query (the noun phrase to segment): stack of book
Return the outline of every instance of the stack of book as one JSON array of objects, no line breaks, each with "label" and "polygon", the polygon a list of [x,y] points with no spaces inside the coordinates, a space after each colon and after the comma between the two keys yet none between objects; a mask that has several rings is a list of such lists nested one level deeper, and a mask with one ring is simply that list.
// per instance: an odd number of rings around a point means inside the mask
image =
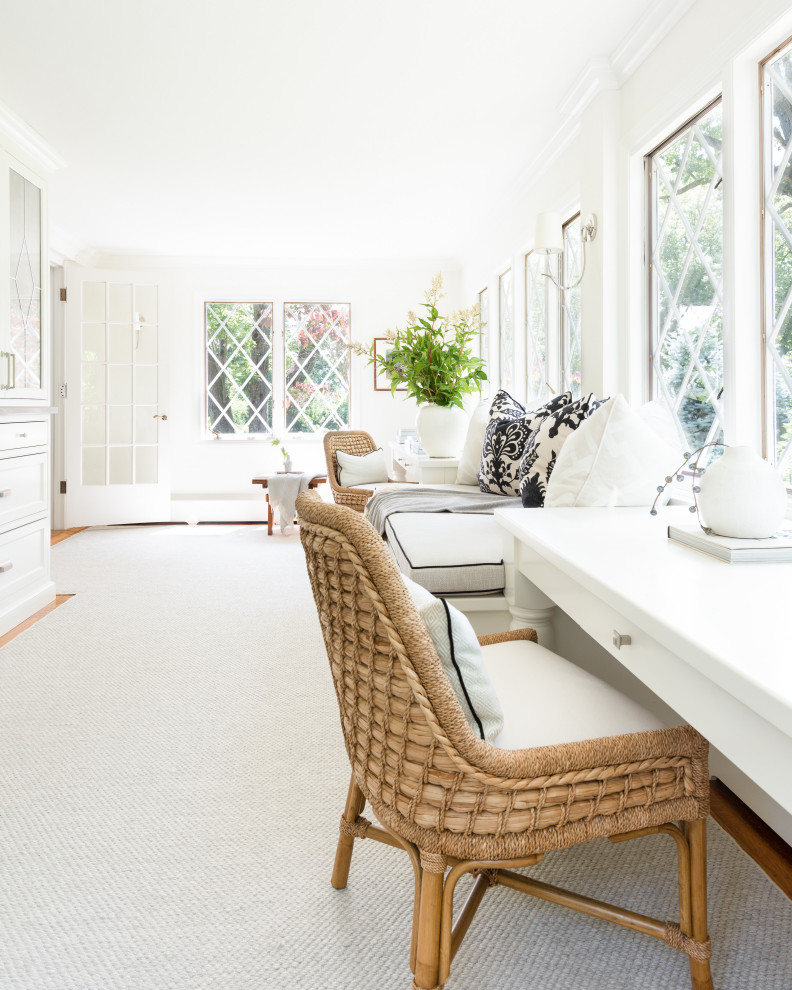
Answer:
[{"label": "stack of book", "polygon": [[668,525],[668,539],[728,562],[785,562],[792,561],[792,527],[782,529],[771,537],[764,539],[744,539],[725,537],[715,534],[708,534],[696,523],[685,525]]}]

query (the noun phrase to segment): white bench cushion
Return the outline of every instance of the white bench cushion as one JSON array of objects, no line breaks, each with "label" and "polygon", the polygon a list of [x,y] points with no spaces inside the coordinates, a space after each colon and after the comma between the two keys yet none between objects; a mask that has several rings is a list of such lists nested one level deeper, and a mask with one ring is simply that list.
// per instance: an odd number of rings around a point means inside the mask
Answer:
[{"label": "white bench cushion", "polygon": [[504,711],[504,727],[493,744],[501,748],[518,749],[572,742],[667,727],[646,709],[601,680],[541,646],[527,641],[514,641],[483,647],[484,662]]},{"label": "white bench cushion", "polygon": [[435,594],[467,594],[502,591],[505,583],[501,530],[492,515],[469,513],[396,513],[389,516],[385,524],[388,543],[402,573]]}]

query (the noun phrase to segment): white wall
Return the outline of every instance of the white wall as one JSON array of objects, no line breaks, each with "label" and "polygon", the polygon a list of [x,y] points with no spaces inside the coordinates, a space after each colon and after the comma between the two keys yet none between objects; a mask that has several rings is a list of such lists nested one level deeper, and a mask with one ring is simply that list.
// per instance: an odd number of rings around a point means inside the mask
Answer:
[{"label": "white wall", "polygon": [[[547,160],[535,162],[535,175],[504,194],[500,204],[464,250],[462,288],[467,295],[489,284],[491,354],[497,354],[497,275],[509,261],[521,285],[525,252],[532,247],[536,213],[547,211],[597,213],[600,228],[588,254],[587,272],[582,285],[583,390],[605,395],[620,390],[636,405],[647,399],[648,336],[644,287],[644,156],[718,94],[723,94],[724,144],[724,369],[727,443],[748,443],[761,450],[762,392],[761,382],[759,185],[760,167],[758,62],[792,35],[792,10],[786,0],[768,0],[747,5],[743,0],[699,0],[617,89],[607,73],[567,123],[568,143],[560,132],[557,156],[549,144]],[[741,798],[788,840],[792,835],[792,818],[719,754],[713,753],[713,768]],[[556,648],[577,660],[588,651],[580,636],[560,637]],[[524,338],[524,292],[515,293],[514,333]],[[516,397],[524,399],[524,368],[518,366]],[[524,361],[524,339],[516,348],[518,359]],[[575,624],[561,621],[561,628],[569,630]]]},{"label": "white wall", "polygon": [[[145,258],[105,258],[102,270],[134,270],[140,280],[159,284],[161,348],[161,410],[169,415],[164,429],[171,492],[178,503],[180,497],[201,495],[245,497],[262,501],[262,491],[251,487],[252,476],[279,468],[282,455],[268,443],[258,440],[207,440],[204,427],[205,377],[203,306],[206,300],[261,300],[273,302],[275,328],[282,328],[284,301],[350,302],[352,337],[366,344],[397,324],[403,326],[408,309],[417,311],[434,274],[442,269],[447,294],[442,304],[452,310],[462,305],[458,272],[438,261],[396,266],[253,268],[183,266],[171,264],[145,264]],[[352,355],[352,428],[366,429],[385,448],[399,426],[413,426],[416,413],[414,401],[373,389],[373,369],[363,358]],[[321,471],[325,466],[321,438],[284,437],[296,468]],[[238,504],[233,511],[219,501],[214,506],[215,517],[246,517]],[[177,504],[173,518],[182,518]]]},{"label": "white wall", "polygon": [[727,440],[760,445],[760,380],[758,226],[757,218],[758,124],[757,61],[792,33],[792,11],[784,0],[769,0],[750,5],[738,0],[699,0],[621,84],[606,71],[584,100],[563,102],[575,108],[545,155],[533,163],[533,172],[504,192],[499,203],[463,249],[462,288],[469,295],[489,283],[491,355],[497,354],[497,274],[510,261],[516,277],[514,325],[518,340],[517,396],[524,385],[524,293],[522,288],[524,255],[532,247],[536,214],[545,211],[597,213],[599,230],[588,250],[587,273],[582,285],[583,390],[605,395],[619,390],[637,404],[646,399],[647,337],[643,288],[643,155],[717,94],[724,92],[724,174],[732,180],[725,201],[726,359],[725,377],[731,399],[727,417]]}]

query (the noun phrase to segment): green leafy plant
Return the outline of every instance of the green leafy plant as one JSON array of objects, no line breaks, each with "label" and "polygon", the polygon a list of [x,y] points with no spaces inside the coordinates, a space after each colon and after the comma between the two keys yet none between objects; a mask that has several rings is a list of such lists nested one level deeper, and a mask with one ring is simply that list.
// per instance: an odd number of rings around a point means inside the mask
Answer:
[{"label": "green leafy plant", "polygon": [[274,438],[271,442],[273,447],[280,448],[281,453],[285,462],[288,459],[289,455],[285,447],[280,439]]},{"label": "green leafy plant", "polygon": [[487,380],[483,359],[473,356],[471,343],[480,332],[479,312],[475,307],[444,317],[440,315],[437,304],[442,297],[442,275],[438,274],[433,279],[422,306],[427,311],[424,317],[409,311],[405,328],[387,331],[386,337],[392,344],[386,354],[374,356],[374,344],[368,348],[357,342],[350,345],[351,349],[361,356],[365,356],[390,378],[392,395],[400,385],[406,385],[407,394],[420,403],[433,403],[440,406],[463,406],[463,397],[479,391],[482,383]]}]

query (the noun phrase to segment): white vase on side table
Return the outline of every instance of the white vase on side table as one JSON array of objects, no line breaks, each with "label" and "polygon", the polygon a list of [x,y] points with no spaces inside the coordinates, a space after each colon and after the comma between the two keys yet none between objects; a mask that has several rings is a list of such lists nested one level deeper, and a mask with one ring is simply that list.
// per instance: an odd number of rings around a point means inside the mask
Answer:
[{"label": "white vase on side table", "polygon": [[468,415],[463,408],[455,406],[440,406],[433,403],[426,403],[419,406],[416,422],[416,427],[421,444],[425,452],[431,457],[457,457],[464,446],[468,424]]}]

